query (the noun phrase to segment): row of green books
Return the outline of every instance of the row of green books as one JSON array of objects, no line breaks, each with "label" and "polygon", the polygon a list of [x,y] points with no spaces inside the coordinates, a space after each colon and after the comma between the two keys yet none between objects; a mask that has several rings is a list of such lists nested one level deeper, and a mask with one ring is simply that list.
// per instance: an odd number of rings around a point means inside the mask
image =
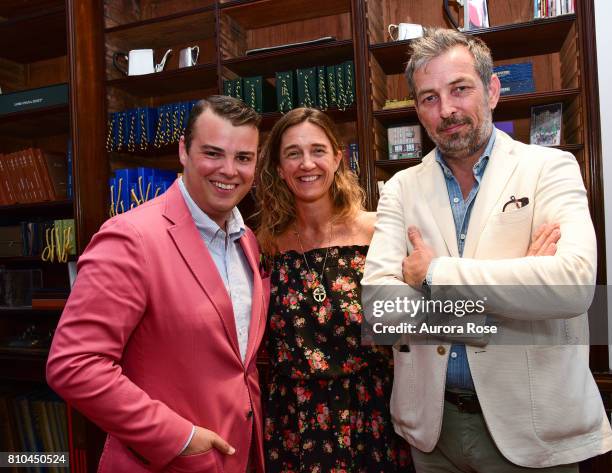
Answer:
[{"label": "row of green books", "polygon": [[355,70],[353,61],[346,61],[336,65],[310,67],[275,73],[275,86],[260,76],[224,80],[223,87],[223,94],[241,99],[259,113],[278,111],[284,113],[296,107],[312,107],[324,110],[334,107],[343,110],[353,105],[355,101]]}]

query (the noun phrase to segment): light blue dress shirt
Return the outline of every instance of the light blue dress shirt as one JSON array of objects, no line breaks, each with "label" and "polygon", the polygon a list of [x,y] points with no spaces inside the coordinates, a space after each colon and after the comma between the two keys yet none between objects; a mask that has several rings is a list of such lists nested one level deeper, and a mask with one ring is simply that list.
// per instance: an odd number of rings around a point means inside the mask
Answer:
[{"label": "light blue dress shirt", "polygon": [[[466,199],[464,199],[458,182],[445,162],[443,157],[437,148],[435,152],[436,160],[443,170],[456,230],[457,245],[460,257],[462,258],[472,209],[479,190],[480,184],[488,163],[489,158],[495,142],[496,131],[494,126],[493,131],[482,155],[473,168],[475,182]],[[447,370],[446,387],[452,389],[460,389],[475,392],[473,381],[464,344],[456,343],[452,345]],[[426,281],[431,285],[433,272],[436,260],[434,259],[429,266]]]}]

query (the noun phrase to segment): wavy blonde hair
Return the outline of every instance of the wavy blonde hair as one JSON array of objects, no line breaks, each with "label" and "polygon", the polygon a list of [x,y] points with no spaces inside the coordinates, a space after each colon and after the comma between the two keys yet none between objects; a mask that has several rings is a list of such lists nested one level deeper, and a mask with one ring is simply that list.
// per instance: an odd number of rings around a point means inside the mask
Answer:
[{"label": "wavy blonde hair", "polygon": [[[257,167],[257,177],[256,194],[259,207],[259,225],[256,233],[263,252],[268,255],[278,252],[277,239],[296,219],[294,196],[278,173],[278,167],[280,163],[280,146],[283,135],[288,128],[306,122],[312,123],[322,129],[330,141],[334,155],[343,148],[337,128],[329,116],[319,110],[311,108],[296,108],[287,113],[275,124],[262,148]],[[335,218],[351,218],[364,208],[365,195],[355,174],[348,168],[345,159],[341,159],[330,189]]]}]

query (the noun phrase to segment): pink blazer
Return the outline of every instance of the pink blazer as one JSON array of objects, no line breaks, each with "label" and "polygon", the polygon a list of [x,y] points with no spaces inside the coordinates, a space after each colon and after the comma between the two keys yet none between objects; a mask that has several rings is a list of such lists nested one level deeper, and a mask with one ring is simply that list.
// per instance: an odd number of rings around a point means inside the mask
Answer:
[{"label": "pink blazer", "polygon": [[[252,314],[246,360],[243,365],[239,350],[231,300],[175,182],[165,194],[126,214],[110,219],[93,238],[78,262],[78,277],[56,331],[47,365],[47,379],[50,386],[68,402],[108,433],[98,472],[110,473],[158,471],[175,472],[246,472],[250,444],[256,453],[254,460],[259,472],[264,472],[260,394],[255,357],[264,332],[269,292],[269,279],[262,279],[259,268],[259,252],[255,237],[249,229],[240,242],[254,273]],[[234,455],[226,456],[215,450],[192,456],[178,456],[191,432],[193,424],[215,431],[237,449]]]}]

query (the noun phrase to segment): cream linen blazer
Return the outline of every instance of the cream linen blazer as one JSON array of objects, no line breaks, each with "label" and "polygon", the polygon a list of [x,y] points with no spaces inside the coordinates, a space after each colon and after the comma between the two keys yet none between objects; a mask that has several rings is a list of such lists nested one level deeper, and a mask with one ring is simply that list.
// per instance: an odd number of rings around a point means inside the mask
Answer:
[{"label": "cream linen blazer", "polygon": [[[486,423],[497,446],[505,457],[514,464],[539,468],[579,461],[612,450],[612,432],[596,385],[589,368],[589,346],[570,343],[588,335],[587,309],[592,299],[596,270],[596,240],[578,164],[573,155],[558,150],[519,143],[497,129],[496,141],[472,211],[463,258],[458,255],[456,232],[443,173],[432,151],[420,165],[398,172],[385,184],[378,206],[375,231],[366,260],[363,281],[365,306],[372,294],[366,286],[399,285],[420,299],[422,294],[405,286],[402,275],[402,259],[413,249],[407,237],[407,228],[415,224],[438,257],[433,274],[432,287],[443,285],[488,285],[492,292],[499,290],[497,306],[487,306],[487,313],[495,315],[500,322],[499,332],[484,346],[466,346],[469,363]],[[411,345],[410,352],[394,351],[395,375],[391,400],[391,413],[396,431],[412,445],[425,452],[432,451],[437,444],[442,424],[445,382],[450,343]],[[555,257],[525,257],[533,233],[541,224],[556,222],[561,225],[561,237]],[[525,297],[504,298],[502,285],[524,286]],[[530,203],[521,209],[511,206],[503,213],[502,208],[511,196],[528,197]],[[505,343],[503,338],[519,334],[525,344]],[[572,297],[567,301],[565,286],[572,286]],[[537,304],[524,304],[534,298],[533,290],[537,290]]]}]

